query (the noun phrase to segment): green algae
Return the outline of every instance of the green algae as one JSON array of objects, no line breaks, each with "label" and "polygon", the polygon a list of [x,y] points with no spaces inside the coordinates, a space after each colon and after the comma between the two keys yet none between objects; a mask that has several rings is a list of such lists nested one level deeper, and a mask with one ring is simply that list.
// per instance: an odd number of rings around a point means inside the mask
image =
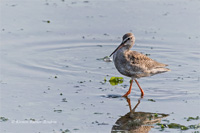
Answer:
[{"label": "green algae", "polygon": [[114,85],[122,84],[123,82],[123,77],[111,77],[109,81],[111,85],[115,86]]},{"label": "green algae", "polygon": [[186,126],[179,124],[175,123],[171,123],[167,125],[169,126],[167,127],[175,129],[187,130],[190,129]]},{"label": "green algae", "polygon": [[148,99],[148,101],[155,102],[156,102],[156,101],[152,99]]},{"label": "green algae", "polygon": [[162,130],[163,129],[165,128],[176,129],[185,130],[192,129],[196,129],[194,130],[199,129],[200,129],[200,123],[195,125],[191,125],[187,126],[176,123],[172,123],[166,124],[157,123],[156,125],[160,126]]},{"label": "green algae", "polygon": [[8,121],[8,118],[2,117],[0,117],[0,122],[4,122]]},{"label": "green algae", "polygon": [[200,118],[199,116],[195,116],[197,117],[189,117],[188,116],[187,121],[195,120],[199,120]]},{"label": "green algae", "polygon": [[55,111],[53,112],[62,113],[62,110],[53,110]]}]

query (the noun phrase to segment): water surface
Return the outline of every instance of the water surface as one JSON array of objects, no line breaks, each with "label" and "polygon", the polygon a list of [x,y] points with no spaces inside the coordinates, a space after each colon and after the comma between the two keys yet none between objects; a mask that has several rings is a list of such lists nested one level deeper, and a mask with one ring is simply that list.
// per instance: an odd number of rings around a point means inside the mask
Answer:
[{"label": "water surface", "polygon": [[[1,60],[0,64],[1,70],[0,82],[1,90],[0,100],[1,105],[0,116],[9,119],[1,122],[1,132],[60,132],[64,131],[77,132],[110,132],[117,121],[130,112],[127,99],[121,97],[128,89],[130,79],[119,74],[115,68],[113,62],[105,62],[99,59],[109,55],[121,42],[121,37],[128,32],[133,32],[136,37],[136,45],[131,49],[143,53],[160,62],[168,64],[171,71],[166,73],[160,74],[150,77],[142,78],[138,80],[146,95],[141,100],[140,97],[140,92],[135,83],[133,85],[132,92],[129,97],[133,108],[140,99],[140,105],[134,111],[149,114],[165,114],[167,117],[162,118],[160,122],[178,123],[186,126],[200,124],[199,120],[187,121],[186,118],[199,116],[200,104],[200,48],[200,28],[199,17],[200,12],[199,1],[195,0],[191,1],[182,0],[172,1],[114,1],[75,1],[33,1],[26,2],[18,0],[19,1],[5,1],[0,3],[1,13],[1,27],[0,56]],[[108,81],[113,76],[121,76],[125,79],[123,83],[115,86],[110,85]],[[161,128],[154,123],[148,132],[160,132]],[[172,129],[166,128],[162,131],[176,132],[180,132],[182,129]],[[185,132],[190,132],[199,131],[200,129],[189,129]],[[105,77],[108,82],[103,82]]]}]

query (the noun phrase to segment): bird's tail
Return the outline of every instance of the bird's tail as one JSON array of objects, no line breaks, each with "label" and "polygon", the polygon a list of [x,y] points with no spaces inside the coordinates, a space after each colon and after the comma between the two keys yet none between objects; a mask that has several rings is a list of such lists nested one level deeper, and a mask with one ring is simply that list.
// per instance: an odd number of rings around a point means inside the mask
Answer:
[{"label": "bird's tail", "polygon": [[169,68],[159,67],[157,68],[156,68],[152,70],[151,69],[151,73],[156,74],[157,73],[161,73],[169,71],[171,71]]}]

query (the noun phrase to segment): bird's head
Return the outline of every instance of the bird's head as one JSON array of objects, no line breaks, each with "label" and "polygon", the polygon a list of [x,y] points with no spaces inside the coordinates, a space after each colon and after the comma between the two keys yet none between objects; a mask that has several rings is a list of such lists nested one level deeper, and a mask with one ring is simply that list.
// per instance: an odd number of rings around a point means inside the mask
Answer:
[{"label": "bird's head", "polygon": [[123,37],[122,43],[118,46],[110,56],[111,57],[115,52],[123,47],[125,47],[125,49],[129,49],[133,46],[135,42],[135,38],[133,34],[131,33],[126,33]]}]

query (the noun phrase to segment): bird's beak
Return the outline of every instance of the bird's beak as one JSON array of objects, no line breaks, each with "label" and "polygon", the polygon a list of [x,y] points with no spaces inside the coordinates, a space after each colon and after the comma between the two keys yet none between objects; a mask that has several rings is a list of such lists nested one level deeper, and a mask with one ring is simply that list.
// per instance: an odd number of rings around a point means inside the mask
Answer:
[{"label": "bird's beak", "polygon": [[121,44],[117,47],[109,57],[110,57],[118,50],[123,47],[125,43],[129,40],[130,40],[131,37],[127,37],[127,38],[123,40]]},{"label": "bird's beak", "polygon": [[118,50],[124,46],[125,42],[123,41],[111,54],[109,57],[110,57]]},{"label": "bird's beak", "polygon": [[109,57],[110,57],[118,50],[123,47],[125,43],[130,39],[128,38],[124,40],[112,53]]}]

